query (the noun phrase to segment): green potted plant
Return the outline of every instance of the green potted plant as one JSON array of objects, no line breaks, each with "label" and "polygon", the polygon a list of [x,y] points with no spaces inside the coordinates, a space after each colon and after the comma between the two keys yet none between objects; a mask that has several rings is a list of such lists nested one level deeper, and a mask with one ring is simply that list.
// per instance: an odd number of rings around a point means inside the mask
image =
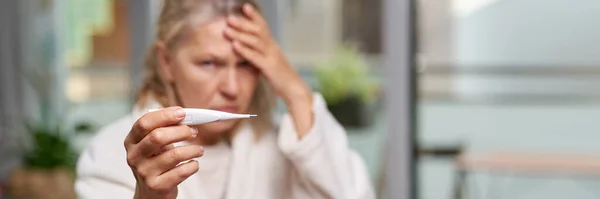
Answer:
[{"label": "green potted plant", "polygon": [[[23,148],[23,154],[21,159],[22,165],[11,173],[8,190],[10,195],[14,197],[22,197],[42,199],[67,198],[65,199],[76,198],[73,185],[75,166],[78,154],[72,145],[69,136],[70,132],[59,126],[51,127],[39,123],[32,125],[27,125],[27,132],[29,136],[29,146]],[[72,130],[77,133],[91,132],[93,127],[88,123],[80,123]]]},{"label": "green potted plant", "polygon": [[331,58],[323,62],[317,64],[314,71],[318,84],[318,88],[325,100],[329,109],[334,116],[342,125],[352,127],[363,127],[371,124],[373,120],[375,106],[378,100],[379,84],[373,76],[369,73],[369,69],[364,57],[353,45],[345,44],[336,49]]},{"label": "green potted plant", "polygon": [[24,124],[20,136],[20,149],[21,165],[13,169],[9,176],[8,183],[6,189],[7,193],[10,197],[21,198],[50,199],[75,199],[76,195],[74,190],[75,170],[75,165],[77,160],[78,154],[71,141],[73,137],[85,133],[93,132],[93,126],[87,122],[80,122],[74,125],[69,125],[63,120],[64,116],[53,112],[51,100],[53,95],[52,89],[54,80],[49,67],[38,67],[26,71],[23,77],[35,92],[38,106],[37,115],[40,118],[29,118]]}]

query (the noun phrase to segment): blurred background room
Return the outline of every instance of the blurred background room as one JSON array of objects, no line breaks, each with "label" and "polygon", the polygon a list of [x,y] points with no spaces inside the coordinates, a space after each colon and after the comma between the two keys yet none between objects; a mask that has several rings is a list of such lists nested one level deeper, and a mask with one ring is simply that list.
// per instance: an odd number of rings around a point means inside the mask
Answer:
[{"label": "blurred background room", "polygon": [[[464,199],[468,198],[557,199],[567,198],[600,199],[600,121],[600,28],[594,21],[600,17],[600,1],[592,0],[261,0],[263,12],[270,24],[273,34],[292,63],[314,90],[323,93],[331,112],[347,130],[350,147],[358,152],[365,161],[379,198]],[[141,79],[142,61],[154,31],[154,22],[161,0],[5,0],[0,3],[0,163],[0,199],[33,198],[73,198],[74,165],[78,155],[99,128],[130,112],[133,105],[133,98]]]}]

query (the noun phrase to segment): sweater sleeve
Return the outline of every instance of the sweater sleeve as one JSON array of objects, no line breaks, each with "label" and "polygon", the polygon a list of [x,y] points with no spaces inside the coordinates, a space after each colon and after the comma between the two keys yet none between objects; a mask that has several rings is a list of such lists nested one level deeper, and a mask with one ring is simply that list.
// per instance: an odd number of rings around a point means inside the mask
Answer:
[{"label": "sweater sleeve", "polygon": [[78,197],[84,199],[126,198],[133,198],[135,190],[135,179],[130,169],[126,163],[126,153],[122,141],[126,135],[126,132],[121,132],[124,126],[130,125],[128,121],[123,120],[114,124],[99,132],[97,137],[95,137],[80,156],[77,165],[77,177],[75,187]]},{"label": "sweater sleeve", "polygon": [[363,161],[358,154],[351,150],[348,146],[346,133],[344,129],[336,120],[327,109],[324,100],[320,94],[314,94],[313,108],[314,122],[312,128],[300,141],[297,137],[293,122],[289,114],[285,114],[281,122],[279,137],[279,147],[283,153],[291,163],[294,169],[291,179],[291,197],[296,198],[329,198],[352,199],[368,199],[375,198],[366,167]]}]

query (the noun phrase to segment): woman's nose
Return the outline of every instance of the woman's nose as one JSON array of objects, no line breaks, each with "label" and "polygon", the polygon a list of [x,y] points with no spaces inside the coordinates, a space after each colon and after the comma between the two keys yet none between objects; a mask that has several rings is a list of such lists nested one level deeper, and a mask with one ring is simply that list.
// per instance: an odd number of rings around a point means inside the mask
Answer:
[{"label": "woman's nose", "polygon": [[224,72],[221,84],[221,88],[222,92],[229,96],[233,97],[237,96],[237,95],[239,91],[237,74],[236,67],[227,67]]}]

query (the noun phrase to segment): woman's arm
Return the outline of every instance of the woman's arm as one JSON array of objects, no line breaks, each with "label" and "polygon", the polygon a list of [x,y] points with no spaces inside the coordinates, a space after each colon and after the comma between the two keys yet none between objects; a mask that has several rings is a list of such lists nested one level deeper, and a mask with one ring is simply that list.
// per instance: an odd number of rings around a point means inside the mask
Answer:
[{"label": "woman's arm", "polygon": [[281,125],[279,135],[279,145],[283,153],[292,163],[294,170],[292,181],[292,198],[329,198],[368,199],[375,198],[374,194],[365,164],[358,154],[348,148],[346,132],[343,128],[328,111],[324,101],[320,94],[315,94],[313,107],[310,107],[314,114],[314,123],[306,135],[302,140],[298,140],[296,136],[297,132],[294,127],[294,120],[292,120],[291,115],[284,116]]},{"label": "woman's arm", "polygon": [[285,156],[292,162],[295,172],[292,179],[291,198],[339,198],[343,199],[360,198],[374,198],[373,193],[363,161],[347,147],[347,139],[345,131],[332,116],[327,109],[323,99],[319,94],[313,95],[311,90],[289,63],[270,34],[268,26],[262,16],[249,5],[243,7],[246,17],[237,17],[233,16],[228,18],[229,27],[225,31],[225,35],[233,41],[234,49],[257,67],[265,77],[278,95],[284,100],[288,107],[288,113],[282,121],[279,137],[279,144]]},{"label": "woman's arm", "polygon": [[232,40],[234,49],[257,67],[268,81],[277,94],[286,102],[290,114],[294,121],[295,127],[298,133],[298,138],[302,138],[308,131],[313,124],[312,103],[313,98],[311,90],[308,85],[304,82],[300,76],[289,63],[280,49],[270,34],[267,22],[264,19],[250,4],[243,7],[246,17],[242,17],[230,16],[227,21],[229,26],[225,31],[225,35]]}]

